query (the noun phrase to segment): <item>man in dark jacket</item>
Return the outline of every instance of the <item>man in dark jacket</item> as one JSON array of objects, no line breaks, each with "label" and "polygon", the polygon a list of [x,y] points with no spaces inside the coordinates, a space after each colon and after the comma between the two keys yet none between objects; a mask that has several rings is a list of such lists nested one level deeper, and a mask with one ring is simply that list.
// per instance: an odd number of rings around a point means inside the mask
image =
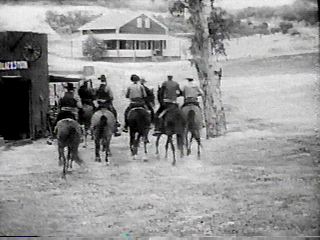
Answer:
[{"label": "man in dark jacket", "polygon": [[107,84],[106,78],[105,75],[101,75],[98,79],[101,80],[101,83],[99,87],[95,92],[95,100],[97,101],[98,105],[98,109],[105,108],[106,108],[111,111],[114,115],[116,120],[116,124],[114,136],[120,136],[121,134],[118,130],[118,128],[120,125],[117,118],[117,112],[113,105],[113,93],[111,89]]},{"label": "man in dark jacket", "polygon": [[147,96],[145,98],[145,104],[149,110],[151,114],[151,120],[153,123],[154,119],[154,110],[153,108],[155,104],[155,97],[153,91],[144,84],[147,82],[144,77],[141,77],[140,80],[141,85],[144,87]]},{"label": "man in dark jacket", "polygon": [[72,83],[67,83],[66,90],[67,88],[67,92],[64,93],[64,95],[59,101],[58,105],[59,111],[56,122],[57,122],[62,119],[67,118],[71,118],[75,120],[77,120],[78,116],[78,108],[81,108],[82,106],[79,100],[75,98],[74,93],[74,87]]},{"label": "man in dark jacket", "polygon": [[162,124],[162,113],[169,107],[173,105],[178,105],[177,101],[177,97],[181,96],[182,92],[179,85],[176,81],[173,80],[173,76],[172,75],[168,75],[167,77],[167,81],[163,82],[159,90],[159,98],[160,106],[155,115],[155,129],[153,135],[157,136],[162,133],[161,132]]},{"label": "man in dark jacket", "polygon": [[90,106],[93,106],[94,94],[92,89],[90,88],[89,87],[88,82],[91,80],[84,80],[84,81],[83,85],[81,85],[78,91],[78,94],[81,100],[82,104],[82,105],[86,104]]}]

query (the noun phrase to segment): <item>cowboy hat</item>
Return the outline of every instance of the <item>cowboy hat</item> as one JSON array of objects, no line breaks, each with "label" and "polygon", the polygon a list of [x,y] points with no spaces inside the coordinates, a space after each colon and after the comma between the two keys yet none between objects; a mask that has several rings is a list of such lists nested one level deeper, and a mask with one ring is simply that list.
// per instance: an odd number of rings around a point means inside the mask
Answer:
[{"label": "cowboy hat", "polygon": [[67,86],[64,87],[68,90],[74,90],[74,88],[73,83],[67,83]]},{"label": "cowboy hat", "polygon": [[133,81],[134,82],[138,82],[140,79],[138,75],[134,74],[132,74],[130,78],[132,82]]},{"label": "cowboy hat", "polygon": [[102,81],[100,82],[106,82],[106,77],[103,73],[98,79]]}]

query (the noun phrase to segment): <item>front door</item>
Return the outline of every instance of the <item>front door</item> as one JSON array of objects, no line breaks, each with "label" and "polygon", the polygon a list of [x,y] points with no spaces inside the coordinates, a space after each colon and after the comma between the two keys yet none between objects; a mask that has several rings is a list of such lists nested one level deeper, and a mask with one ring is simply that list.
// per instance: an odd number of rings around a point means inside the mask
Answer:
[{"label": "front door", "polygon": [[4,76],[0,78],[0,109],[1,113],[0,122],[0,134],[7,140],[16,140],[30,138],[30,86],[30,81],[18,76]]}]

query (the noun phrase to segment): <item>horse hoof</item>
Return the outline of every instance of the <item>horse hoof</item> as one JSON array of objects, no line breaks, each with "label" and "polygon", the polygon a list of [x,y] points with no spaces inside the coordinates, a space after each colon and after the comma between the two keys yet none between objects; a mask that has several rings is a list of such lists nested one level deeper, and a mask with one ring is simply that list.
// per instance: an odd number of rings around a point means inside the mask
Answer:
[{"label": "horse hoof", "polygon": [[133,158],[133,160],[137,160],[137,156],[135,155],[131,158]]},{"label": "horse hoof", "polygon": [[106,162],[106,166],[109,166],[110,164],[110,162]]},{"label": "horse hoof", "polygon": [[101,162],[101,158],[97,157],[95,159],[96,162]]}]

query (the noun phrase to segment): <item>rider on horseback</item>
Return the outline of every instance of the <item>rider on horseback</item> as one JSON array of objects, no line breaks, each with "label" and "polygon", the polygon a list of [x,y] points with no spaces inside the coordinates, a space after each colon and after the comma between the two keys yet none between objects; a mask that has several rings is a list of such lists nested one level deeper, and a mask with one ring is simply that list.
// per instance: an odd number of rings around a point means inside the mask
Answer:
[{"label": "rider on horseback", "polygon": [[90,80],[85,79],[83,85],[81,85],[78,91],[78,94],[81,99],[82,105],[87,104],[85,105],[93,106],[94,94],[92,89],[90,88],[89,87],[88,83]]},{"label": "rider on horseback", "polygon": [[176,81],[173,80],[173,76],[172,75],[168,75],[167,77],[167,81],[163,82],[161,87],[159,90],[159,98],[160,106],[155,115],[155,127],[154,131],[153,136],[157,136],[160,134],[163,127],[162,116],[166,112],[165,110],[173,106],[178,106],[177,99],[177,97],[181,96],[182,92],[179,85]]},{"label": "rider on horseback", "polygon": [[65,92],[63,97],[60,99],[58,104],[59,112],[57,116],[56,124],[59,120],[66,118],[70,118],[76,120],[78,119],[78,108],[81,108],[82,106],[80,100],[80,99],[75,98],[74,93],[74,87],[72,83],[67,83],[66,90],[67,88],[67,92]]},{"label": "rider on horseback", "polygon": [[145,100],[144,100],[147,96],[145,89],[139,82],[140,80],[139,76],[138,76],[134,74],[132,75],[131,76],[131,81],[133,82],[128,88],[126,94],[126,98],[128,98],[130,99],[130,103],[128,107],[126,109],[124,114],[125,120],[125,124],[123,130],[124,132],[128,132],[128,115],[130,110],[136,107],[140,107],[144,108],[145,106]]},{"label": "rider on horseback", "polygon": [[145,90],[146,94],[145,100],[145,104],[147,108],[150,112],[151,116],[151,122],[155,121],[154,120],[154,110],[153,108],[155,104],[155,97],[153,91],[153,89],[151,89],[144,84],[147,82],[144,77],[141,77],[140,80],[141,85],[142,85]]},{"label": "rider on horseback", "polygon": [[113,93],[111,89],[107,84],[105,75],[101,75],[98,79],[101,80],[101,83],[99,87],[96,91],[95,94],[95,98],[98,105],[98,110],[104,108],[108,109],[108,110],[114,114],[116,121],[115,131],[114,135],[116,136],[120,136],[121,134],[118,130],[118,126],[119,128],[120,124],[117,119],[117,112],[113,105]]},{"label": "rider on horseback", "polygon": [[200,109],[199,101],[198,103],[198,98],[199,96],[203,96],[203,91],[198,87],[200,86],[196,85],[193,78],[185,78],[188,80],[188,84],[187,85],[183,87],[182,94],[184,98],[184,103],[181,108],[188,105],[195,105],[199,107]]}]

